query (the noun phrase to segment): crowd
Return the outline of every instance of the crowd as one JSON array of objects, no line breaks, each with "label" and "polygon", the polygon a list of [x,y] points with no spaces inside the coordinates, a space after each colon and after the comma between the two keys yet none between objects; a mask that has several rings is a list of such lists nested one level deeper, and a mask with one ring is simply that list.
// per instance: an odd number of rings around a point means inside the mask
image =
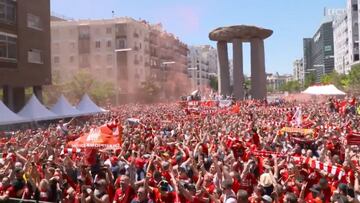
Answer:
[{"label": "crowd", "polygon": [[[190,114],[176,103],[166,104],[140,105],[136,104],[120,106],[106,114],[96,116],[86,119],[74,119],[67,123],[63,122],[34,130],[18,131],[9,137],[2,138],[0,168],[0,202],[5,202],[12,198],[69,203],[79,202],[130,203],[196,203],[201,202],[222,203],[250,203],[343,202],[360,202],[359,176],[360,170],[360,154],[356,139],[350,146],[347,137],[360,131],[359,117],[352,109],[358,105],[356,99],[347,99],[346,106],[350,111],[343,111],[340,105],[335,105],[335,100],[330,100],[326,103],[288,103],[284,102],[273,105],[263,101],[248,100],[237,103],[235,112],[231,106],[226,110],[209,114]],[[89,131],[92,127],[114,122],[115,119],[121,121],[123,127],[121,148],[115,150],[99,149],[65,150],[68,142]],[[308,133],[284,131],[283,127],[295,127],[299,129],[313,129]],[[136,123],[125,122],[127,118],[138,118],[140,122]],[[299,123],[299,108],[301,117]]]}]

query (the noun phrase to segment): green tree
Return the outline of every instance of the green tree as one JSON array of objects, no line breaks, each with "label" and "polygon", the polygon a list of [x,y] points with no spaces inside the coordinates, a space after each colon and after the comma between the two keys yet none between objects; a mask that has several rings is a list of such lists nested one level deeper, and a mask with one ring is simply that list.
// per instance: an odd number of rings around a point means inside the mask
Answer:
[{"label": "green tree", "polygon": [[209,80],[210,78],[210,86],[214,91],[218,91],[218,77],[214,76],[210,76]]},{"label": "green tree", "polygon": [[55,72],[53,75],[52,85],[46,86],[44,90],[44,100],[47,105],[55,103],[61,94],[63,94],[73,103],[77,102],[86,92],[97,104],[103,104],[114,97],[115,93],[114,86],[112,83],[106,82],[101,82],[94,79],[90,73],[84,70],[81,70],[74,75],[70,81],[66,82],[61,82],[60,78],[60,74]]},{"label": "green tree", "polygon": [[311,73],[306,73],[305,75],[304,88],[306,88],[315,84],[316,80],[316,76],[315,72],[309,72]]},{"label": "green tree", "polygon": [[95,81],[91,74],[88,72],[84,70],[80,70],[79,72],[75,74],[70,82],[66,84],[67,87],[70,91],[70,95],[75,98],[81,98],[85,93],[89,93],[91,90]]},{"label": "green tree", "polygon": [[347,75],[342,75],[340,74],[335,71],[332,71],[334,72],[324,75],[321,79],[321,83],[326,84],[332,84],[341,89],[345,89],[344,88],[346,84]]},{"label": "green tree", "polygon": [[354,65],[348,75],[348,87],[349,91],[356,94],[360,94],[360,64],[356,65]]},{"label": "green tree", "polygon": [[143,101],[148,102],[152,102],[156,101],[159,97],[160,93],[160,88],[156,83],[155,81],[151,79],[147,79],[146,81],[141,83],[141,86],[137,92],[138,92],[138,97]]},{"label": "green tree", "polygon": [[297,92],[300,91],[301,87],[301,84],[297,81],[291,81],[284,83],[280,88],[281,91],[293,92]]},{"label": "green tree", "polygon": [[115,93],[114,85],[112,83],[108,82],[103,83],[96,81],[93,84],[91,89],[90,92],[91,97],[93,98],[96,103],[101,104],[106,104],[104,103],[114,97]]}]

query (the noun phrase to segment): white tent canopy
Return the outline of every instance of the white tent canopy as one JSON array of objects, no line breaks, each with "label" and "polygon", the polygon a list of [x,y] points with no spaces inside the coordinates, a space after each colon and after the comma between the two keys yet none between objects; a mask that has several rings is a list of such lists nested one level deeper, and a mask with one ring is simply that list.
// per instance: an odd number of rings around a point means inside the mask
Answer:
[{"label": "white tent canopy", "polygon": [[305,94],[318,95],[345,95],[347,94],[343,92],[338,89],[333,85],[323,85],[319,86],[312,86],[308,87],[305,91],[301,92]]},{"label": "white tent canopy", "polygon": [[80,102],[79,103],[76,108],[80,111],[82,115],[92,114],[101,113],[104,111],[99,107],[91,100],[87,94],[85,94],[82,98]]},{"label": "white tent canopy", "polygon": [[19,123],[27,122],[28,120],[19,116],[11,111],[12,110],[8,109],[6,105],[0,100],[0,125],[5,125]]},{"label": "white tent canopy", "polygon": [[35,95],[32,95],[32,96],[27,103],[21,110],[18,114],[20,116],[30,120],[33,121],[51,120],[54,119],[58,118],[58,116],[49,110],[44,106],[42,105]]},{"label": "white tent canopy", "polygon": [[66,98],[62,95],[61,95],[57,102],[50,110],[54,113],[58,115],[60,117],[64,118],[69,117],[73,117],[81,115],[81,112],[71,105]]}]

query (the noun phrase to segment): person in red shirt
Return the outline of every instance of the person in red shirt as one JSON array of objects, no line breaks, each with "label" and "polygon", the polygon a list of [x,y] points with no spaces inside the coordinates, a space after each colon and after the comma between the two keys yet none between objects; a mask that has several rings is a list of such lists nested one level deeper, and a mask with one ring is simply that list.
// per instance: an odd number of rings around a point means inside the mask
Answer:
[{"label": "person in red shirt", "polygon": [[137,191],[137,193],[136,198],[135,196],[131,202],[132,203],[154,203],[154,202],[149,196],[145,188],[143,187],[139,187]]},{"label": "person in red shirt", "polygon": [[116,190],[114,198],[113,203],[130,203],[135,196],[135,191],[131,184],[130,183],[130,179],[128,176],[124,175],[123,175],[119,177],[120,179],[120,188],[119,188]]}]

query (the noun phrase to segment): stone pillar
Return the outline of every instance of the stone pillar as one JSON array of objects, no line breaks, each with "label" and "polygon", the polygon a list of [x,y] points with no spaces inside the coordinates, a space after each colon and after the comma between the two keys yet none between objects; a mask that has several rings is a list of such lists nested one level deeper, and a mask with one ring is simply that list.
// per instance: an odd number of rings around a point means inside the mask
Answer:
[{"label": "stone pillar", "polygon": [[255,38],[257,39],[251,39],[251,94],[252,98],[257,99],[266,99],[266,81],[265,64],[264,47],[264,43],[262,39]]},{"label": "stone pillar", "polygon": [[14,110],[13,92],[13,89],[9,86],[3,86],[3,101],[6,106],[11,110]]},{"label": "stone pillar", "polygon": [[229,66],[228,55],[227,46],[227,42],[225,41],[218,41],[217,43],[218,55],[220,67],[219,74],[219,92],[220,94],[225,96],[230,95],[230,81]]},{"label": "stone pillar", "polygon": [[33,92],[34,94],[42,104],[43,102],[42,87],[43,86],[34,86],[33,88]]},{"label": "stone pillar", "polygon": [[244,89],[243,82],[244,84],[243,67],[243,58],[242,43],[240,39],[234,39],[233,42],[233,93],[236,99],[244,100]]},{"label": "stone pillar", "polygon": [[16,87],[4,86],[3,91],[4,89],[4,104],[11,110],[16,113],[22,109],[24,107],[25,103],[25,88],[23,87]]}]

